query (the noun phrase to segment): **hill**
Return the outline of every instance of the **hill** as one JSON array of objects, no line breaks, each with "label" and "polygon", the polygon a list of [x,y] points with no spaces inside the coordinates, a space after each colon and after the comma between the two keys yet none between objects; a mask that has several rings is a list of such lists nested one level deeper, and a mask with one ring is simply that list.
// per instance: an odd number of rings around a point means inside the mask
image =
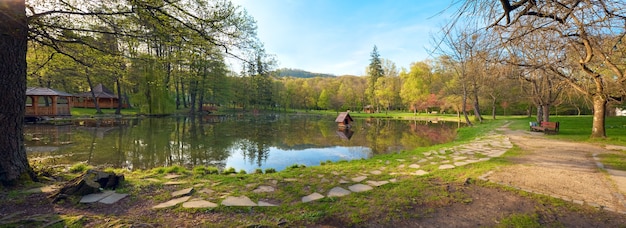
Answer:
[{"label": "hill", "polygon": [[276,70],[278,77],[290,77],[303,78],[324,77],[336,77],[335,75],[322,73],[315,73],[298,69],[282,68],[277,70]]}]

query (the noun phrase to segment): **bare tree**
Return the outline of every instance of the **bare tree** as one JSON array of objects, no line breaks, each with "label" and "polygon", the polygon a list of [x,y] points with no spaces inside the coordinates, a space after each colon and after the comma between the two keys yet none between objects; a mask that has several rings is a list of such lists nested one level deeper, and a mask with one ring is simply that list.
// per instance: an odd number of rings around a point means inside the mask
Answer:
[{"label": "bare tree", "polygon": [[[514,46],[520,44],[519,40],[528,37],[541,37],[543,43],[564,48],[551,48],[546,57],[552,60],[540,66],[568,83],[573,89],[590,98],[593,102],[594,117],[591,137],[606,137],[605,126],[605,117],[608,101],[617,100],[624,93],[623,89],[616,91],[609,89],[611,84],[623,86],[626,81],[624,74],[626,67],[622,62],[625,56],[623,39],[625,34],[624,28],[626,23],[626,4],[621,0],[548,0],[544,1],[524,0],[515,1],[505,0],[497,1],[475,0],[464,3],[459,18],[465,15],[479,16],[488,21],[487,28],[500,31],[502,46]],[[527,54],[535,52],[539,50],[529,46],[518,51]]]}]

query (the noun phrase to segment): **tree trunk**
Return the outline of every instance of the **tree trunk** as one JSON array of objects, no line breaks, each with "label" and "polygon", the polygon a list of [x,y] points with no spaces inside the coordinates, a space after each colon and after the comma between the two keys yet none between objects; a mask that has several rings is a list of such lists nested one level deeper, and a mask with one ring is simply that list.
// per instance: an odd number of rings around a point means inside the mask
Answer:
[{"label": "tree trunk", "polygon": [[545,104],[543,105],[542,106],[542,114],[541,112],[542,117],[542,121],[547,122],[551,121],[550,120],[549,115],[550,117],[550,106],[549,104]]},{"label": "tree trunk", "polygon": [[492,96],[492,119],[495,120],[496,118],[496,106],[497,100],[495,96]]},{"label": "tree trunk", "polygon": [[476,120],[482,123],[483,121],[482,115],[480,114],[480,110],[478,92],[478,85],[477,87],[475,80],[473,84],[473,89],[472,93],[473,97],[473,107]]},{"label": "tree trunk", "polygon": [[543,105],[537,105],[537,118],[536,116],[537,123],[540,123],[544,121],[548,121],[543,119]]},{"label": "tree trunk", "polygon": [[462,105],[461,109],[464,116],[466,122],[468,126],[472,126],[472,124],[470,120],[469,121],[468,113],[466,109],[467,105],[467,87],[465,83],[466,82],[462,82],[463,91],[462,98]]},{"label": "tree trunk", "polygon": [[91,91],[91,95],[93,100],[94,100],[94,105],[96,109],[96,114],[103,114],[99,106],[98,100],[93,89],[94,88],[91,80],[89,74],[90,74],[89,70],[86,70],[86,76],[89,87]]},{"label": "tree trunk", "polygon": [[121,89],[119,77],[116,77],[117,94],[118,98],[118,104],[115,113],[117,115],[121,115],[121,109],[123,104],[122,100],[123,101],[121,94]]},{"label": "tree trunk", "polygon": [[0,1],[0,113],[0,156],[0,181],[4,185],[13,185],[25,173],[30,173],[31,179],[35,178],[28,162],[24,145],[23,126],[25,112],[26,70],[27,66],[26,59],[28,33],[27,18],[25,14],[25,1],[14,0],[12,1]]},{"label": "tree trunk", "polygon": [[591,137],[594,138],[604,138],[606,137],[605,126],[605,116],[606,111],[607,99],[602,95],[594,95],[593,100],[593,106],[594,108],[593,113],[592,132]]}]

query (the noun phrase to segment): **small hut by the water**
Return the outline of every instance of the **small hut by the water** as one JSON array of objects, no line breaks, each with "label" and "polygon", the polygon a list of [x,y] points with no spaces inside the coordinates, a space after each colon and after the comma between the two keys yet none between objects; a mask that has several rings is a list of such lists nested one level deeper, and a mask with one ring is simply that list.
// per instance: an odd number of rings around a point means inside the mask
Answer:
[{"label": "small hut by the water", "polygon": [[43,87],[32,87],[26,89],[26,110],[25,117],[28,118],[52,117],[65,116],[71,116],[70,108],[71,104],[70,100],[71,94]]},{"label": "small hut by the water", "polygon": [[350,115],[349,116],[349,112],[341,112],[337,117],[335,121],[338,125],[339,128],[349,128],[351,127],[351,123],[354,121]]},{"label": "small hut by the water", "polygon": [[368,113],[374,113],[375,111],[374,107],[371,105],[366,105],[365,107],[364,105],[363,112]]}]

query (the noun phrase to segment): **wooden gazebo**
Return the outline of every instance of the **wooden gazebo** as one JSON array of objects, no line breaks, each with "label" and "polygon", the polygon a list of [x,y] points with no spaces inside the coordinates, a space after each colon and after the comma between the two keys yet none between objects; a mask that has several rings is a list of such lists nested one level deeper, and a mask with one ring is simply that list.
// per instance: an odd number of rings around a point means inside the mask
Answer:
[{"label": "wooden gazebo", "polygon": [[25,117],[28,118],[50,117],[71,116],[71,110],[70,112],[72,94],[67,93],[43,87],[32,87],[26,89],[26,112]]},{"label": "wooden gazebo", "polygon": [[[93,88],[93,96],[91,91],[74,95],[73,100],[73,107],[90,108],[95,108],[95,103],[93,97],[94,94],[100,108],[117,108],[120,100],[112,91],[101,84],[99,84]],[[129,107],[125,104],[121,107],[126,108]]]}]

